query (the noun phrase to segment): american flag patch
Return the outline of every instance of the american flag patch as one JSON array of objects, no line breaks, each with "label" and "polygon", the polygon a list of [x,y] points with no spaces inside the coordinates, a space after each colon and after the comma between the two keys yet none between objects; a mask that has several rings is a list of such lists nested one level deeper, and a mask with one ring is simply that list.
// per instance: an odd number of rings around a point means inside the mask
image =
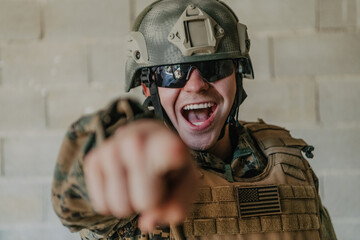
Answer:
[{"label": "american flag patch", "polygon": [[237,198],[239,214],[241,217],[245,217],[260,216],[277,214],[281,213],[279,193],[277,186],[265,186],[261,187],[242,187],[237,188]]}]

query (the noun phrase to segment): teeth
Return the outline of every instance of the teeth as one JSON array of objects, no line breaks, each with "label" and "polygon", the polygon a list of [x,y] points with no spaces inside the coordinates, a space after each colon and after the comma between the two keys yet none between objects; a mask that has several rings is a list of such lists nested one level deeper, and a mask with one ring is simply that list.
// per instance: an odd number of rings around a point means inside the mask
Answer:
[{"label": "teeth", "polygon": [[198,126],[199,126],[203,124],[205,122],[195,122],[191,124]]},{"label": "teeth", "polygon": [[182,109],[187,110],[201,109],[208,108],[214,106],[214,103],[202,103],[200,104],[191,104],[187,105]]}]

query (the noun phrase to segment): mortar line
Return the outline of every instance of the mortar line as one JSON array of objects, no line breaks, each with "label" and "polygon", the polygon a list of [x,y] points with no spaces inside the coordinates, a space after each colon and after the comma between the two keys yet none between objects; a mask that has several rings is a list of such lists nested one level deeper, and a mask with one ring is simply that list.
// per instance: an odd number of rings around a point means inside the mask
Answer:
[{"label": "mortar line", "polygon": [[275,69],[275,53],[274,40],[272,36],[270,36],[268,40],[269,50],[269,63],[270,73],[270,77],[274,79],[276,78]]},{"label": "mortar line", "polygon": [[320,96],[319,83],[317,79],[316,81],[316,77],[314,80],[315,84],[315,113],[316,123],[321,126],[322,124],[320,113]]},{"label": "mortar line", "polygon": [[45,35],[45,23],[44,8],[44,4],[46,4],[46,0],[39,0],[38,3],[40,10],[40,17],[39,21],[40,19],[39,25],[40,23],[40,29],[39,38],[40,40],[44,39]]},{"label": "mortar line", "polygon": [[91,66],[92,65],[91,62],[92,57],[90,43],[87,42],[85,46],[85,51],[86,65],[87,79],[88,85],[89,85],[94,82],[93,75],[93,70]]},{"label": "mortar line", "polygon": [[[42,189],[41,187],[42,191],[41,190],[42,194],[42,198],[41,196],[43,202],[42,205],[42,214],[41,218],[42,222],[46,222],[47,218],[47,205],[46,207],[47,199],[47,193],[45,184],[42,184]],[[50,193],[48,196],[51,198],[51,197]]]},{"label": "mortar line", "polygon": [[360,14],[360,13],[357,13],[357,2],[354,0],[347,0],[346,3],[346,10],[347,14],[346,19],[346,27],[349,31],[354,32],[356,28],[357,22],[357,14]]},{"label": "mortar line", "polygon": [[6,46],[4,46],[8,44],[6,43],[4,43],[0,42],[0,87],[2,87],[4,83],[4,79],[3,81],[4,75],[4,55],[3,53]]},{"label": "mortar line", "polygon": [[0,177],[1,177],[5,176],[5,172],[4,167],[5,167],[4,158],[4,150],[3,143],[4,139],[2,137],[0,140]]},{"label": "mortar line", "polygon": [[316,0],[315,3],[315,29],[318,33],[320,30],[320,1],[322,0]]},{"label": "mortar line", "polygon": [[48,104],[49,96],[48,98],[49,93],[47,92],[44,97],[44,113],[45,117],[44,115],[45,119],[45,129],[49,129],[50,126],[49,121],[49,115]]},{"label": "mortar line", "polygon": [[129,14],[130,12],[129,16],[130,24],[129,28],[131,29],[132,24],[133,25],[135,18],[136,5],[136,1],[134,0],[128,0],[129,4]]}]

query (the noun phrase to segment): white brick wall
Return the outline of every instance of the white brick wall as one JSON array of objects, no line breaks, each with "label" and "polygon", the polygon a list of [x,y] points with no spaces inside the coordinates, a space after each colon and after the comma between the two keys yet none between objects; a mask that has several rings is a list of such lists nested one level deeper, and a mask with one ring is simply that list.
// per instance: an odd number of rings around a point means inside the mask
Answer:
[{"label": "white brick wall", "polygon": [[[31,177],[38,176],[51,177],[53,172],[58,153],[64,134],[58,134],[54,136],[35,135],[37,136],[17,136],[7,137],[3,142],[3,155],[4,177]],[[25,169],[24,166],[28,166]]]},{"label": "white brick wall", "polygon": [[0,0],[0,40],[16,40],[20,39],[25,40],[31,40],[39,38],[41,29],[40,28],[40,6],[37,1],[24,1]]},{"label": "white brick wall", "polygon": [[75,87],[71,89],[67,88],[49,90],[47,98],[47,115],[49,128],[59,129],[60,128],[64,129],[81,116],[88,113],[92,113],[106,106],[111,101],[121,96],[126,96],[128,95],[123,93],[123,89],[121,84],[112,84],[108,85],[96,85],[89,87]]},{"label": "white brick wall", "polygon": [[[321,122],[325,124],[340,125],[346,125],[350,124],[355,125],[360,122],[360,97],[359,93],[360,87],[360,75],[355,76],[336,76],[328,77],[319,79],[319,102],[320,116]],[[360,61],[359,66],[360,68]]]},{"label": "white brick wall", "polygon": [[11,180],[0,180],[0,197],[1,201],[0,208],[1,215],[0,216],[0,224],[4,225],[15,224],[21,224],[33,222],[40,222],[43,217],[43,203],[44,205],[43,196],[42,185],[37,183],[32,183],[30,184],[26,181],[18,181],[9,179]]},{"label": "white brick wall", "polygon": [[338,218],[333,221],[335,226],[335,231],[337,232],[338,236],[341,236],[341,239],[345,240],[349,240],[356,239],[355,237],[360,235],[360,222],[359,218]]},{"label": "white brick wall", "polygon": [[357,28],[360,28],[360,13],[359,15],[360,11],[360,0],[357,0],[356,2],[357,16]]},{"label": "white brick wall", "polygon": [[4,174],[4,167],[3,152],[3,139],[0,138],[0,176],[1,178]]},{"label": "white brick wall", "polygon": [[308,124],[312,125],[316,123],[315,87],[315,83],[310,80],[299,79],[292,81],[279,81],[275,82],[271,81],[252,80],[244,79],[244,87],[248,95],[248,97],[240,108],[240,118],[248,120],[257,120],[257,118],[262,118],[266,122],[288,126],[291,124]]},{"label": "white brick wall", "polygon": [[270,38],[266,37],[251,37],[251,58],[253,66],[255,73],[255,78],[258,79],[269,79],[273,75],[271,59],[272,55],[271,54],[272,41]]},{"label": "white brick wall", "polygon": [[349,27],[354,27],[356,24],[356,0],[319,0],[319,27],[322,29],[338,28],[339,29]]},{"label": "white brick wall", "polygon": [[[353,197],[355,195],[347,188],[353,189],[360,189],[360,177],[359,173],[354,171],[348,170],[348,171],[341,173],[342,172],[330,174],[324,177],[325,181],[324,180],[325,197],[324,201],[325,201],[331,206],[335,206],[340,203],[346,203],[347,206],[345,206],[342,208],[337,207],[333,207],[332,212],[332,216],[337,217],[341,217],[354,218],[360,216],[360,206],[358,203],[358,199]],[[332,191],[332,186],[337,186],[337,191]],[[348,188],[345,187],[348,186]]]},{"label": "white brick wall", "polygon": [[62,40],[75,38],[82,39],[86,38],[98,39],[119,38],[123,36],[123,33],[128,31],[130,27],[129,4],[128,0],[119,1],[115,0],[81,0],[75,1],[69,0],[55,1],[48,1],[45,5],[44,22],[45,20],[45,38],[54,39],[52,40],[62,39]]},{"label": "white brick wall", "polygon": [[135,0],[130,2],[134,5],[135,12],[134,17],[135,17],[143,11],[145,7],[149,5],[154,2],[156,1],[154,0]]},{"label": "white brick wall", "polygon": [[57,228],[52,225],[42,224],[37,224],[28,226],[30,225],[23,226],[21,225],[16,228],[10,228],[0,229],[0,239],[5,240],[26,240],[30,239],[43,240],[81,240],[77,233],[72,234],[64,228]]},{"label": "white brick wall", "polygon": [[360,54],[360,34],[350,33],[323,33],[301,36],[297,35],[277,38],[274,39],[274,54],[275,76],[288,77],[305,75],[306,76],[341,74],[360,74],[360,68],[359,58]]},{"label": "white brick wall", "polygon": [[125,71],[124,67],[126,62],[127,57],[126,52],[126,38],[124,37],[116,41],[109,43],[97,43],[89,45],[89,65],[91,73],[91,82],[108,83],[118,83],[122,84],[120,89],[125,89],[124,81],[125,75]]},{"label": "white brick wall", "polygon": [[42,94],[41,90],[35,90],[31,88],[21,87],[14,88],[6,87],[1,87],[0,90],[0,131],[2,130],[17,129],[15,130],[36,129],[44,129],[46,124],[45,115],[45,99]]},{"label": "white brick wall", "polygon": [[[50,201],[50,191],[51,177],[61,140],[68,125],[83,114],[94,111],[106,105],[110,100],[120,96],[130,96],[124,94],[124,64],[126,60],[126,36],[136,15],[153,0],[4,0],[0,0],[0,234],[0,240],[51,239],[80,239],[76,234],[70,234],[60,223],[53,211]],[[246,120],[255,120],[259,117],[270,123],[278,124],[291,129],[294,136],[303,138],[315,147],[315,156],[310,162],[321,181],[320,190],[324,203],[330,211],[339,240],[354,240],[360,235],[359,183],[360,179],[359,147],[360,141],[360,31],[360,0],[224,0],[236,12],[241,22],[247,24],[252,42],[251,55],[255,71],[256,80],[245,80],[244,84],[249,96],[241,107],[240,118]],[[129,93],[142,100],[140,88]]]},{"label": "white brick wall", "polygon": [[304,0],[300,1],[292,0],[275,0],[271,1],[265,0],[224,0],[225,3],[232,7],[239,18],[239,20],[248,26],[250,32],[256,32],[260,31],[269,32],[274,31],[276,32],[300,30],[314,30],[316,25],[316,0]]},{"label": "white brick wall", "polygon": [[3,77],[2,84],[7,85],[43,86],[70,84],[68,85],[84,84],[88,83],[86,50],[86,46],[77,43],[47,42],[33,42],[29,43],[9,44],[3,45],[2,52]]}]

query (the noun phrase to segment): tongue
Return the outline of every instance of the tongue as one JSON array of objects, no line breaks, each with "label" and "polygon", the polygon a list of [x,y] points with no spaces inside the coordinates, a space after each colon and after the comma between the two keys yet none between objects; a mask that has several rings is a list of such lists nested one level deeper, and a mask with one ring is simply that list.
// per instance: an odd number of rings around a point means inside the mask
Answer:
[{"label": "tongue", "polygon": [[188,121],[192,123],[202,122],[206,121],[209,117],[209,108],[207,108],[205,109],[189,110],[188,113]]}]

